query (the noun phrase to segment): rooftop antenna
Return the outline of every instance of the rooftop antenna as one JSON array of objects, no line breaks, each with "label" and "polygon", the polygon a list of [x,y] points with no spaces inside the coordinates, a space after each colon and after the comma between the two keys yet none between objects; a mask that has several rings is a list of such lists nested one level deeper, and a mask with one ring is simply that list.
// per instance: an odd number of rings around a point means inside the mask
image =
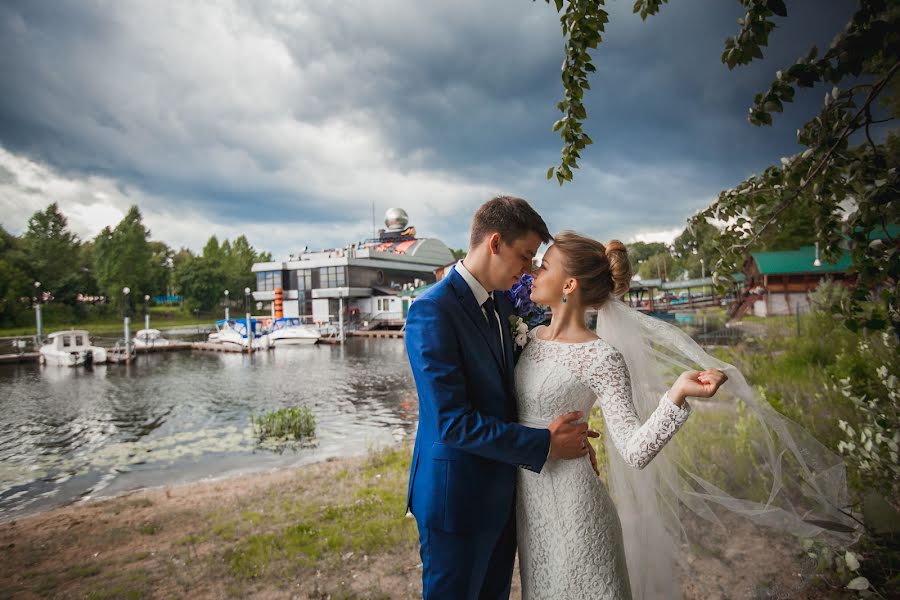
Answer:
[{"label": "rooftop antenna", "polygon": [[377,233],[375,225],[376,221],[375,220],[375,203],[373,198],[371,203],[372,211],[372,237],[374,240],[377,236]]}]

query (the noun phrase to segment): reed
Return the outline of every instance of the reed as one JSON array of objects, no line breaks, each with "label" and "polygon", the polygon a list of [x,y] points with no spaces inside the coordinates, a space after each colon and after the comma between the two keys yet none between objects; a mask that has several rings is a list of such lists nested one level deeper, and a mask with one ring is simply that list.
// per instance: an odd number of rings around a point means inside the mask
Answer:
[{"label": "reed", "polygon": [[309,440],[315,437],[316,424],[315,417],[308,407],[302,406],[300,407],[288,407],[269,412],[259,416],[251,416],[251,422],[255,433],[260,441],[269,439],[278,441],[287,440],[302,441]]}]

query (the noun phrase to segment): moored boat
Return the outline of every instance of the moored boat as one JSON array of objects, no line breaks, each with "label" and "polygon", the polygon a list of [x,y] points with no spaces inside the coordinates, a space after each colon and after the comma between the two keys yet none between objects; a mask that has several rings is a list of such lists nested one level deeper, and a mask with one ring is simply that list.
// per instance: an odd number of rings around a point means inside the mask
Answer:
[{"label": "moored boat", "polygon": [[296,317],[283,317],[273,320],[268,334],[272,344],[276,346],[299,345],[311,345],[317,343],[321,336],[318,330],[312,327],[302,324],[300,318]]},{"label": "moored boat", "polygon": [[69,330],[49,334],[39,351],[41,363],[47,365],[70,366],[87,366],[107,362],[107,352],[104,348],[92,345],[92,340],[88,331],[84,330]]}]

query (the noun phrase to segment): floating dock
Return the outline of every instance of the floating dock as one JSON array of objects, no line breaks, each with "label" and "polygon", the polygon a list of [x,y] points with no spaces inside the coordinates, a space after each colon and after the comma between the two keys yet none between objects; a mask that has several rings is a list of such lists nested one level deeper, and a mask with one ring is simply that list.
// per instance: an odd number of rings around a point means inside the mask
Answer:
[{"label": "floating dock", "polygon": [[8,354],[0,355],[0,364],[11,364],[18,363],[37,362],[39,359],[39,353],[23,353],[21,354]]},{"label": "floating dock", "polygon": [[351,331],[347,333],[348,337],[384,338],[405,338],[405,331],[399,330],[366,330],[362,331]]}]

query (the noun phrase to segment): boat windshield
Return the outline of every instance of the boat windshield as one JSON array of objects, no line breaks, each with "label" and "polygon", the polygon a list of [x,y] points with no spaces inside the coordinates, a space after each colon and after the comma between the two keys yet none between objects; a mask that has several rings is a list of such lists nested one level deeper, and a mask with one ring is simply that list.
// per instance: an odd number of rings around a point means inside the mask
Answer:
[{"label": "boat windshield", "polygon": [[299,318],[292,317],[288,318],[277,319],[273,327],[273,331],[276,331],[290,327],[298,327],[302,324]]}]

